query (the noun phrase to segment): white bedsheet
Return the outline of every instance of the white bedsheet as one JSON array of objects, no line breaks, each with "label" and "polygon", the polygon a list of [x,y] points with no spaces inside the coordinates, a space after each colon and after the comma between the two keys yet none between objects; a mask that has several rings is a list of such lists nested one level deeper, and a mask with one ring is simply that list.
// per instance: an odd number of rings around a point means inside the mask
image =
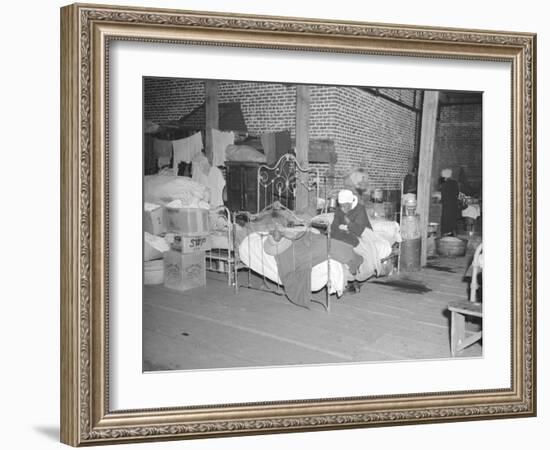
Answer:
[{"label": "white bedsheet", "polygon": [[[277,264],[274,256],[265,253],[263,244],[268,235],[254,232],[244,238],[239,247],[239,257],[243,263],[255,272],[263,275],[270,280],[276,283],[282,284],[278,274]],[[335,293],[342,295],[347,280],[345,274],[346,270],[340,262],[330,259],[330,293]],[[311,289],[313,293],[320,290],[327,284],[328,276],[328,264],[326,260],[312,267],[311,278]]]},{"label": "white bedsheet", "polygon": [[381,237],[387,241],[390,245],[390,246],[397,242],[398,243],[402,241],[399,224],[395,221],[388,220],[382,219],[372,219],[371,223],[373,230],[377,236]]}]

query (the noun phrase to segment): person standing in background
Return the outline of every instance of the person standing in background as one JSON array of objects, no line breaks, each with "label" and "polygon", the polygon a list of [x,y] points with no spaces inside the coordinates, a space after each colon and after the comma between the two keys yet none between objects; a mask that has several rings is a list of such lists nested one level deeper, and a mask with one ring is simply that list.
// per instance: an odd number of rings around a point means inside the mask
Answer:
[{"label": "person standing in background", "polygon": [[416,167],[412,167],[406,175],[403,182],[403,194],[411,193],[416,194],[417,192],[417,169]]},{"label": "person standing in background", "polygon": [[459,216],[459,204],[458,200],[459,194],[459,187],[457,181],[451,178],[452,176],[452,170],[447,168],[441,171],[442,182],[441,185],[441,201],[442,205],[441,224],[441,233],[443,236],[448,235],[457,235],[457,223]]}]

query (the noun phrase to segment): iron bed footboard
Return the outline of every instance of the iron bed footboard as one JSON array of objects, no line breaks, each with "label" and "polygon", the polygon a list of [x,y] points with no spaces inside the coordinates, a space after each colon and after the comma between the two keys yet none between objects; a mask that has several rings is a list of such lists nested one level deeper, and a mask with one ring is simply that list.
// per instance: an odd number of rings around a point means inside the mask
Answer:
[{"label": "iron bed footboard", "polygon": [[224,206],[220,206],[210,211],[210,221],[215,220],[216,217],[222,217],[225,221],[227,225],[225,230],[220,230],[227,241],[227,247],[218,248],[214,246],[210,249],[206,251],[206,269],[215,272],[227,274],[227,283],[229,287],[235,285],[235,281],[234,276],[235,272],[234,267],[236,263],[235,253],[235,238],[233,230],[233,225],[232,216],[228,208]]},{"label": "iron bed footboard", "polygon": [[[241,257],[241,251],[247,251],[247,249],[241,249],[235,244],[235,258],[233,266],[234,275],[233,276],[235,291],[237,293],[240,287],[273,293],[277,295],[285,295],[284,286],[279,282],[280,276],[277,282],[271,280],[265,274],[264,268],[263,249],[261,253],[261,262],[262,268],[259,272],[254,270],[244,263]],[[306,226],[306,232],[312,232],[313,228],[319,229],[313,226],[311,222],[300,218],[287,208],[276,201],[255,215],[247,211],[237,211],[233,213],[233,223],[232,228],[234,236],[234,242],[237,242],[236,231],[239,226],[247,226],[252,227],[254,223],[271,212],[282,212],[292,218],[292,224],[295,226]],[[330,237],[330,227],[326,225],[326,228],[322,234],[327,238],[327,253],[326,257],[327,265],[327,282],[324,288],[325,292],[325,301],[321,302],[313,298],[309,298],[311,302],[320,304],[324,308],[327,313],[330,312],[331,280]],[[252,278],[252,271],[260,278],[260,285],[254,285]],[[248,240],[248,264],[252,259],[250,245],[250,240]],[[272,228],[262,230],[265,234],[275,232],[275,228],[274,224]],[[243,283],[243,277],[239,277],[239,271],[246,271]]]}]

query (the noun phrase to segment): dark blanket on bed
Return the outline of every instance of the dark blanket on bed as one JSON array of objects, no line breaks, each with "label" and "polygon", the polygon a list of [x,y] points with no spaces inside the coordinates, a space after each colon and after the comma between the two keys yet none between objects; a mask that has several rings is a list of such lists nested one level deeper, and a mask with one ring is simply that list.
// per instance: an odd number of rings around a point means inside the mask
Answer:
[{"label": "dark blanket on bed", "polygon": [[293,241],[289,248],[275,256],[278,270],[279,276],[284,287],[287,298],[292,302],[300,306],[307,308],[307,303],[310,299],[311,292],[312,244],[311,233],[307,232]]},{"label": "dark blanket on bed", "polygon": [[[306,308],[311,296],[311,268],[327,259],[327,237],[306,231],[304,234],[295,239],[287,250],[275,255],[279,276],[284,287],[286,296],[292,303]],[[344,242],[332,239],[330,246],[330,258],[349,266],[352,273],[356,271],[364,259],[355,253],[352,246]]]}]

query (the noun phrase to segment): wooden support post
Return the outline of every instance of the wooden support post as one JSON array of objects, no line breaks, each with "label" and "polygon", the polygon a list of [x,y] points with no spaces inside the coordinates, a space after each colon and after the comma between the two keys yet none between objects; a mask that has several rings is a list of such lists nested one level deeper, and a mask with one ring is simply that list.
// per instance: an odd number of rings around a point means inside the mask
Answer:
[{"label": "wooden support post", "polygon": [[[304,168],[308,168],[309,135],[310,109],[310,95],[309,86],[303,85],[297,85],[296,117],[296,157],[299,164]],[[308,206],[308,199],[309,197],[307,189],[300,183],[298,182],[296,198],[296,210],[299,211],[306,209]]]},{"label": "wooden support post", "polygon": [[419,215],[419,227],[421,235],[421,266],[425,266],[427,262],[427,235],[429,216],[429,210],[431,198],[431,183],[433,159],[436,134],[436,124],[438,108],[439,91],[425,91],[424,96],[422,110],[422,119],[419,154],[418,184],[417,191],[417,212]]},{"label": "wooden support post", "polygon": [[218,89],[218,81],[212,80],[205,80],[205,97],[206,101],[205,106],[205,153],[210,163],[212,164],[213,158],[213,148],[212,129],[219,129]]}]

